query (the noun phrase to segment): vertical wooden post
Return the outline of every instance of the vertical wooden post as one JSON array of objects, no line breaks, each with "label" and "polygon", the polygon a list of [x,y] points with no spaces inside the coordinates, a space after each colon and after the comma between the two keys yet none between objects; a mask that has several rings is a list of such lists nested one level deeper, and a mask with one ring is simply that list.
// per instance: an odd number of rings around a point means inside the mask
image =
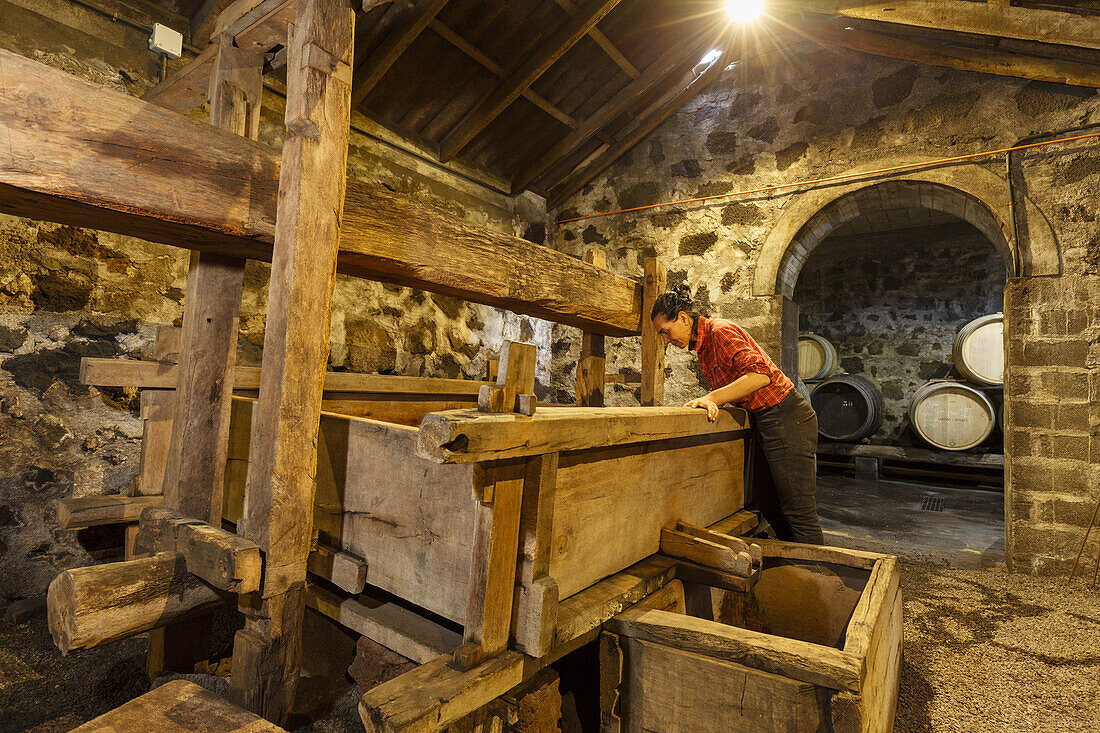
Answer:
[{"label": "vertical wooden post", "polygon": [[644,263],[643,304],[641,331],[642,348],[641,385],[640,401],[643,406],[663,405],[664,395],[664,367],[665,345],[656,334],[650,318],[650,313],[656,298],[666,289],[666,271],[663,263],[654,258],[647,258]]},{"label": "vertical wooden post", "polygon": [[[185,515],[220,525],[241,298],[246,260],[193,251],[190,261],[184,305],[183,327],[179,337],[179,363],[174,415],[162,489],[166,505]],[[263,56],[237,49],[230,38],[220,38],[209,90],[211,124],[254,140],[258,137],[262,88]],[[200,616],[150,631],[147,671],[152,679],[165,671],[192,672],[196,662],[208,656],[208,619]],[[162,347],[158,333],[158,353],[172,351],[166,344]]]},{"label": "vertical wooden post", "polygon": [[497,462],[487,467],[481,477],[485,484],[479,494],[492,499],[480,501],[477,510],[463,645],[454,652],[452,665],[461,670],[468,670],[485,659],[498,655],[507,648],[512,626],[512,617],[518,555],[520,518],[526,462],[522,460]]},{"label": "vertical wooden post", "polygon": [[354,13],[348,0],[299,0],[288,40],[286,125],[287,134],[282,150],[277,219],[259,396],[254,415],[243,515],[237,532],[260,545],[265,561],[263,588],[239,599],[246,625],[235,637],[230,699],[280,725],[290,710],[298,684],[301,649],[301,629],[307,561],[311,543],[317,436],[324,374],[328,353],[338,234],[344,201],[350,113]]},{"label": "vertical wooden post", "polygon": [[518,648],[531,656],[540,657],[549,652],[557,617],[558,590],[556,581],[549,576],[557,473],[559,453],[552,453],[529,458],[526,465],[521,510],[519,544],[519,567],[517,573],[517,595],[513,617],[513,634]]},{"label": "vertical wooden post", "polygon": [[[605,336],[583,331],[580,358],[577,365],[576,388],[576,401],[579,406],[604,406],[605,358]],[[587,251],[585,261],[599,268],[606,268],[606,252],[592,249]]]}]

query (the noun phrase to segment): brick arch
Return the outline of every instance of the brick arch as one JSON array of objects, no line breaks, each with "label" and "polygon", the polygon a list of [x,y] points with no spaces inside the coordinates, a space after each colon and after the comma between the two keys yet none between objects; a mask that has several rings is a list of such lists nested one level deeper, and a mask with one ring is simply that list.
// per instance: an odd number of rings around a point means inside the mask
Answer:
[{"label": "brick arch", "polygon": [[[1006,188],[1004,179],[983,168],[972,166],[963,171],[928,171],[921,176],[875,183],[860,183],[808,192],[797,197],[784,209],[780,223],[769,233],[754,272],[753,295],[782,295],[792,297],[799,274],[813,249],[837,227],[864,214],[897,208],[920,207],[951,214],[973,225],[987,237],[1002,257],[1011,275],[1056,275],[1061,271],[1060,255],[1051,229],[1032,226],[1027,236],[1021,231],[1020,273],[1010,242]],[[1044,221],[1033,203],[1024,200],[1024,208],[1029,221]]]}]

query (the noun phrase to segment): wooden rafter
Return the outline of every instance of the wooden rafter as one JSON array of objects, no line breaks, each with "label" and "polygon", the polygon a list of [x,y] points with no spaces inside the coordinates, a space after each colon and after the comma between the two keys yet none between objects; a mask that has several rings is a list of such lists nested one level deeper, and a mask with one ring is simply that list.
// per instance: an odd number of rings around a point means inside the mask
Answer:
[{"label": "wooden rafter", "polygon": [[[505,78],[510,74],[507,70],[488,57],[474,46],[437,19],[433,19],[428,27],[438,34],[472,59],[500,78]],[[576,120],[540,95],[529,88],[522,93],[523,97],[570,128],[575,128],[578,124]]]},{"label": "wooden rafter", "polygon": [[448,0],[425,0],[417,5],[413,13],[400,28],[395,28],[375,51],[356,68],[353,81],[352,106],[357,107],[384,76],[401,55],[416,39],[442,9]]},{"label": "wooden rafter", "polygon": [[574,45],[592,28],[617,5],[620,0],[596,0],[571,20],[501,85],[465,116],[455,129],[440,144],[440,157],[443,162],[453,158]]},{"label": "wooden rafter", "polygon": [[918,42],[863,30],[816,27],[812,33],[815,39],[860,52],[891,58],[918,62],[947,68],[1095,88],[1100,88],[1100,66],[1060,60],[1035,57],[986,49]]},{"label": "wooden rafter", "polygon": [[799,0],[791,5],[805,12],[917,27],[1077,47],[1100,49],[1100,18],[1083,16],[1054,10],[1018,7],[1005,4],[973,2],[962,0],[898,0],[887,4],[863,2],[854,0]]},{"label": "wooden rafter", "polygon": [[[597,28],[592,28],[587,35],[628,75],[632,78],[638,78],[642,72],[632,64],[615,44],[601,31]],[[578,5],[570,0],[554,0],[559,6],[572,16],[576,15],[581,11]]]},{"label": "wooden rafter", "polygon": [[[608,123],[623,112],[643,95],[663,81],[667,83],[674,81],[670,78],[685,64],[685,53],[681,47],[675,45],[646,68],[644,73],[624,88],[598,110],[590,116],[571,133],[550,148],[538,152],[532,159],[528,160],[513,181],[512,188],[513,193],[526,188],[531,182],[557,162],[563,159],[592,138]],[[696,58],[694,47],[688,54],[688,58]]]},{"label": "wooden rafter", "polygon": [[603,171],[626,152],[633,147],[692,97],[706,88],[718,78],[727,64],[725,58],[721,58],[693,79],[679,80],[653,104],[639,116],[639,120],[617,145],[608,145],[589,163],[576,170],[555,186],[547,205],[548,209],[555,209],[585,184]]}]

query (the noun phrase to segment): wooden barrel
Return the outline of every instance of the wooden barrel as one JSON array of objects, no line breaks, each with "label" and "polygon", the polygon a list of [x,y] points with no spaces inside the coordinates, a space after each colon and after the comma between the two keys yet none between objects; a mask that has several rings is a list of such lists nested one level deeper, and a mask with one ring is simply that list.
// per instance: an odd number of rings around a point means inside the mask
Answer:
[{"label": "wooden barrel", "polygon": [[979,385],[991,386],[1003,384],[1004,358],[1003,333],[1003,313],[997,313],[980,317],[969,322],[959,332],[955,340],[952,354],[955,367],[964,378]]},{"label": "wooden barrel", "polygon": [[996,423],[996,410],[992,402],[984,392],[962,382],[946,380],[938,380],[927,383],[916,390],[910,402],[909,411],[910,424],[915,432],[924,440],[934,446],[946,450],[965,450],[977,446],[988,438]]},{"label": "wooden barrel", "polygon": [[819,435],[837,441],[855,442],[874,433],[882,424],[884,409],[883,399],[876,385],[862,377],[854,375],[837,375],[822,382],[813,389],[811,401],[818,418]]},{"label": "wooden barrel", "polygon": [[804,333],[799,335],[798,351],[799,377],[804,380],[824,379],[832,375],[836,368],[837,356],[834,346],[827,340],[813,333]]}]

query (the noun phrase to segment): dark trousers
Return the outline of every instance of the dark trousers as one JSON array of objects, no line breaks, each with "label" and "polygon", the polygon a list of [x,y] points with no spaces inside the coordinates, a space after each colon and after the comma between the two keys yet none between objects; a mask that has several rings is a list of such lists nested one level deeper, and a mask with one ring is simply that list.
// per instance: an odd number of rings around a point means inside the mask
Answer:
[{"label": "dark trousers", "polygon": [[[825,544],[816,508],[816,465],[815,456],[818,432],[817,417],[811,405],[795,388],[777,405],[753,413],[758,451],[765,458],[767,471],[754,470],[753,504],[771,524],[779,539],[811,544]],[[771,481],[763,474],[770,473]]]}]

